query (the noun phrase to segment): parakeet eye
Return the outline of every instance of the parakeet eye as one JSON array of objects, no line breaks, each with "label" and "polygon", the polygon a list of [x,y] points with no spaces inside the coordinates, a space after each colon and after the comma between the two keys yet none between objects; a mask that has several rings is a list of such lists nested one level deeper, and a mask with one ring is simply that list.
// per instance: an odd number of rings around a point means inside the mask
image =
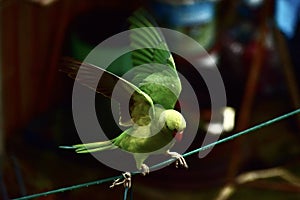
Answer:
[{"label": "parakeet eye", "polygon": [[167,123],[166,126],[169,130],[170,129]]}]

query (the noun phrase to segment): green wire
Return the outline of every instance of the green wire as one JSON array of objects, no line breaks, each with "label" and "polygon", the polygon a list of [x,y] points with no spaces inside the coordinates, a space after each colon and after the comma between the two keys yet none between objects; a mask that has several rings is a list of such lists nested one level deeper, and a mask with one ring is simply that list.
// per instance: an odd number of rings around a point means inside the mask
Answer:
[{"label": "green wire", "polygon": [[196,149],[185,154],[182,156],[188,156],[198,152],[203,151],[207,149],[211,148],[215,145],[225,142],[246,134],[254,131],[272,124],[287,118],[293,115],[300,113],[300,109],[298,109],[296,110],[291,112],[280,116],[270,120],[254,126],[243,131],[237,133],[233,135],[217,141],[213,143],[207,145],[203,147]]},{"label": "green wire", "polygon": [[30,195],[18,198],[13,199],[16,200],[25,200],[39,197],[44,196],[51,195],[49,194],[59,193],[63,192],[77,189],[94,185],[102,184],[102,183],[114,181],[114,180],[119,178],[123,178],[123,176],[121,175],[119,176],[117,176],[103,179],[86,183],[76,185],[68,187],[61,188],[59,189],[51,190],[46,192]]},{"label": "green wire", "polygon": [[[298,109],[293,111],[275,118],[257,125],[228,137],[222,139],[215,142],[199,148],[186,153],[181,156],[186,157],[199,152],[202,151],[206,150],[213,147],[214,146],[220,144],[238,137],[254,131],[258,129],[262,128],[287,118],[293,115],[300,113],[300,109]],[[76,185],[68,187],[58,189],[45,192],[26,196],[18,198],[13,199],[15,200],[25,200],[48,195],[67,191],[81,188],[113,181],[119,178],[123,178],[122,174],[121,176],[117,176],[103,179],[86,183]],[[154,169],[171,163],[176,159],[170,159],[165,161],[158,164],[152,166],[150,169]],[[132,175],[138,174],[140,172],[133,172]]]},{"label": "green wire", "polygon": [[[252,127],[242,131],[230,136],[217,141],[209,144],[205,146],[199,148],[186,153],[181,156],[186,157],[199,152],[206,150],[215,146],[216,145],[220,144],[238,137],[254,131],[261,128],[265,127],[274,123],[280,121],[289,117],[296,114],[300,113],[300,109],[296,109],[298,110],[293,111],[275,118]],[[172,159],[167,160],[151,167],[150,169],[153,169],[158,168],[164,165],[166,165],[172,163],[175,159],[172,158]]]}]

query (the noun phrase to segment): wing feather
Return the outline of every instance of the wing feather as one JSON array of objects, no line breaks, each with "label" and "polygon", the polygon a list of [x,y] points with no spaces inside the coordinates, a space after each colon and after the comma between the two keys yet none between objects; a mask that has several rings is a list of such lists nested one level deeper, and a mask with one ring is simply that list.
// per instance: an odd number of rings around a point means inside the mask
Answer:
[{"label": "wing feather", "polygon": [[[129,113],[133,122],[141,125],[145,125],[151,121],[150,111],[154,114],[154,104],[161,104],[165,109],[169,109],[174,108],[181,90],[181,84],[172,55],[170,52],[162,34],[153,24],[155,24],[149,15],[143,11],[136,11],[129,19],[131,31],[130,37],[131,41],[131,47],[134,49],[131,53],[133,66],[135,70],[132,80],[127,80],[97,66],[91,64],[78,62],[70,58],[64,58],[60,64],[60,70],[83,85],[84,85],[107,97],[116,99],[120,103],[121,117],[120,115],[121,125],[124,121],[128,125],[127,121],[128,117],[124,117],[123,113],[128,113],[128,102],[123,102],[124,99],[130,99],[129,106]],[[116,93],[113,93],[116,85],[118,85]],[[159,65],[148,65],[146,64],[161,64]],[[99,81],[99,74],[102,75]],[[142,67],[137,66],[142,65]]]},{"label": "wing feather", "polygon": [[[109,98],[113,98],[120,103],[120,124],[124,124],[128,125],[128,120],[131,119],[135,123],[141,125],[145,125],[150,122],[149,110],[151,109],[154,114],[154,108],[152,99],[144,92],[136,86],[128,81],[106,70],[91,64],[79,62],[71,58],[65,57],[61,59],[60,66],[60,71],[66,73],[68,76],[77,81],[81,84]],[[145,106],[138,113],[132,108],[134,105]],[[124,99],[130,99],[129,108],[128,107],[128,102],[124,102]],[[128,113],[128,108],[130,116],[124,116],[124,113]],[[99,81],[99,74],[101,74],[101,77]],[[117,91],[113,93],[114,89]]]},{"label": "wing feather", "polygon": [[[177,73],[175,64],[171,53],[160,30],[154,26],[154,20],[143,10],[139,10],[132,15],[129,19],[131,30],[130,39],[131,37],[131,46],[134,50],[132,53],[132,62],[135,67],[142,65],[145,65],[137,69],[134,77],[131,82],[138,86],[139,88],[150,96],[155,104],[159,104],[167,109],[174,108],[181,90],[181,83]],[[161,64],[153,67],[153,64]],[[148,66],[144,64],[152,64],[147,67]]]}]

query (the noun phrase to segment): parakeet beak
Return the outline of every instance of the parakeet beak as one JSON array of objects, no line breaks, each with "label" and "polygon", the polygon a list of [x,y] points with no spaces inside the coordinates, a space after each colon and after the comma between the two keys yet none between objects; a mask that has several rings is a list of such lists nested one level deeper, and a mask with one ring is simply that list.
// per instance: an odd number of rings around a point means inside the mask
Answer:
[{"label": "parakeet beak", "polygon": [[176,141],[180,142],[182,140],[183,136],[183,131],[179,131],[181,132],[174,132],[174,137],[176,140]]}]

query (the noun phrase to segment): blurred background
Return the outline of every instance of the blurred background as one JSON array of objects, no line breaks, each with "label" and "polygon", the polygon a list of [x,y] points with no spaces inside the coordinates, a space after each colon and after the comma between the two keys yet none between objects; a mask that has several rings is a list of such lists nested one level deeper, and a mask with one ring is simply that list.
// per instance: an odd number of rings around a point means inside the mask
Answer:
[{"label": "blurred background", "polygon": [[[209,54],[190,51],[191,56],[206,67],[216,67],[209,60],[213,59],[221,73],[226,88],[228,108],[218,111],[221,119],[219,123],[225,128],[225,120],[230,122],[229,128],[222,133],[218,132],[224,138],[254,125],[296,109],[300,107],[299,89],[300,67],[299,17],[300,0],[149,0],[145,1],[131,0],[127,1],[117,0],[104,1],[96,0],[0,0],[0,173],[0,199],[10,199],[118,175],[121,173],[102,164],[90,155],[75,155],[75,153],[59,149],[58,146],[80,143],[72,118],[72,92],[73,80],[59,72],[59,59],[63,56],[69,56],[82,61],[88,53],[103,40],[115,34],[128,29],[127,19],[136,9],[143,7],[147,9],[161,27],[166,27],[183,32],[199,42]],[[186,158],[190,168],[188,170],[176,169],[173,164],[161,170],[156,171],[145,177],[138,175],[133,177],[133,199],[244,199],[300,199],[300,116],[298,115],[217,146],[205,157],[200,159],[196,154]],[[178,70],[190,81],[199,98],[202,122],[198,122],[199,131],[189,150],[200,148],[210,117],[210,98],[205,83],[201,78],[196,76],[191,65],[179,56],[174,55]],[[124,190],[121,186],[109,190],[110,183],[98,185],[41,197],[36,199],[122,199]],[[113,135],[117,129],[111,122],[110,103],[107,99],[97,96],[97,109],[101,111],[106,121],[102,122]],[[113,71],[117,74],[123,74],[129,58],[125,56],[114,63]]]}]

